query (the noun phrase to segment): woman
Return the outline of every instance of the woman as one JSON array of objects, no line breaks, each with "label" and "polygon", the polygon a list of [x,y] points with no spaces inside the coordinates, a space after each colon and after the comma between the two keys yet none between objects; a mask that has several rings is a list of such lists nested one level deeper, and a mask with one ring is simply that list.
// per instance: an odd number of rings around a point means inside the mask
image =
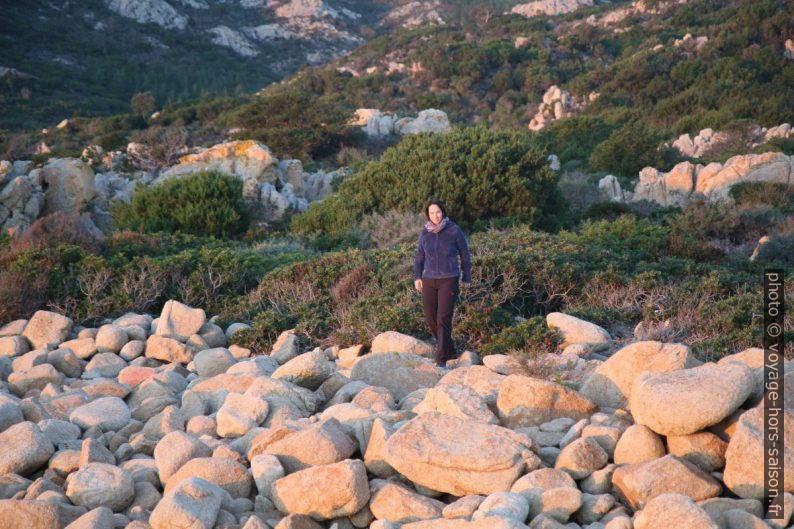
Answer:
[{"label": "woman", "polygon": [[[424,318],[437,343],[435,363],[441,367],[449,360],[457,357],[452,337],[452,322],[454,307],[459,291],[459,285],[467,289],[471,281],[471,261],[466,239],[460,227],[449,219],[443,204],[439,199],[430,199],[425,208],[425,215],[428,220],[421,232],[414,263],[414,278],[415,288],[422,293]],[[457,262],[460,255],[460,268]]]}]

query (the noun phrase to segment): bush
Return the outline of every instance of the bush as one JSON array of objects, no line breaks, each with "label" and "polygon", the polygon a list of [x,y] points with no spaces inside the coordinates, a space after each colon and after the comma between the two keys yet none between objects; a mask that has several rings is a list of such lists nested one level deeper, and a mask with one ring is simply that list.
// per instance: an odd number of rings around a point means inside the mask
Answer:
[{"label": "bush", "polygon": [[299,233],[339,234],[351,230],[356,222],[368,213],[390,210],[421,212],[429,197],[437,196],[445,202],[449,216],[461,224],[497,217],[511,216],[540,228],[557,229],[567,208],[557,186],[557,176],[548,167],[545,154],[530,141],[530,135],[526,133],[496,132],[483,127],[456,129],[447,134],[424,134],[406,137],[397,145],[386,150],[380,159],[370,163],[360,172],[347,178],[341,185],[338,193],[321,202],[312,204],[307,212],[293,218],[292,229]]},{"label": "bush", "polygon": [[525,320],[513,326],[506,327],[499,332],[483,350],[483,354],[496,354],[517,353],[523,356],[534,356],[542,352],[554,352],[562,341],[562,335],[554,329],[550,329],[547,325],[544,317],[536,316]]},{"label": "bush", "polygon": [[131,156],[134,165],[145,170],[152,170],[166,167],[177,163],[180,155],[186,151],[187,132],[184,128],[154,126],[131,135],[131,141],[141,143],[145,148]]},{"label": "bush", "polygon": [[760,247],[758,253],[758,258],[765,261],[781,263],[788,267],[794,266],[794,216],[789,216],[773,227],[769,241]]},{"label": "bush", "polygon": [[641,121],[633,121],[626,124],[614,132],[594,149],[590,158],[591,166],[595,169],[629,177],[636,176],[641,169],[647,166],[660,168],[667,163],[658,147],[662,138]]},{"label": "bush", "polygon": [[159,312],[166,300],[173,299],[205,309],[209,314],[227,314],[230,320],[248,319],[248,314],[239,314],[240,298],[256,286],[268,270],[306,258],[302,251],[289,247],[264,251],[240,248],[239,243],[182,234],[144,234],[132,232],[114,232],[101,244],[80,234],[80,225],[49,216],[15,239],[0,239],[0,321],[29,317],[37,309],[47,309],[66,314],[79,323],[91,323],[126,312]]},{"label": "bush", "polygon": [[155,107],[155,98],[151,92],[138,92],[133,95],[130,101],[130,105],[133,112],[142,116],[147,116],[153,112]]},{"label": "bush", "polygon": [[561,161],[568,163],[575,161],[588,162],[594,149],[603,141],[607,140],[616,127],[597,116],[580,116],[554,121],[540,132],[541,140],[549,152],[558,155]]},{"label": "bush", "polygon": [[242,181],[237,177],[217,172],[207,171],[170,179],[151,187],[138,184],[130,204],[121,203],[114,206],[113,214],[117,227],[148,232],[182,232],[197,235],[221,237],[234,237],[242,235],[249,226],[250,217],[242,198]]},{"label": "bush", "polygon": [[344,139],[355,133],[346,123],[351,113],[339,106],[307,93],[294,90],[277,94],[257,96],[249,103],[238,109],[232,119],[234,124],[247,130],[236,135],[235,139],[254,139],[267,144],[270,149],[281,157],[288,156],[303,158],[328,156],[337,151]]},{"label": "bush", "polygon": [[794,210],[794,187],[784,184],[769,182],[739,182],[729,188],[729,194],[735,201],[736,207],[746,206],[769,205],[777,208]]},{"label": "bush", "polygon": [[234,343],[240,346],[250,349],[254,355],[259,354],[268,354],[281,332],[293,328],[298,320],[292,315],[280,313],[275,310],[266,310],[257,314],[251,323],[251,329],[239,331],[234,335]]},{"label": "bush", "polygon": [[619,217],[626,214],[631,214],[632,210],[630,206],[624,203],[618,202],[598,202],[589,206],[582,214],[581,219],[584,220],[599,220],[603,219],[610,220],[615,220]]},{"label": "bush", "polygon": [[377,248],[384,248],[416,240],[425,220],[424,215],[420,213],[402,212],[390,210],[383,213],[374,212],[367,215],[360,221],[360,229],[363,233],[368,244]]}]

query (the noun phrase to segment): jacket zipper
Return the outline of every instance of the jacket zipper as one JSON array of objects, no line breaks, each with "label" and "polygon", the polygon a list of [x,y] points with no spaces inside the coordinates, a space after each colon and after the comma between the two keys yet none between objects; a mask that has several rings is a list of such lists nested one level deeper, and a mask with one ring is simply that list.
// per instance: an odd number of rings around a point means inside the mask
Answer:
[{"label": "jacket zipper", "polygon": [[438,252],[438,241],[440,236],[440,232],[436,234],[435,235],[435,253],[437,261],[437,269],[438,267],[437,273],[438,275],[442,275],[441,265],[442,261]]}]

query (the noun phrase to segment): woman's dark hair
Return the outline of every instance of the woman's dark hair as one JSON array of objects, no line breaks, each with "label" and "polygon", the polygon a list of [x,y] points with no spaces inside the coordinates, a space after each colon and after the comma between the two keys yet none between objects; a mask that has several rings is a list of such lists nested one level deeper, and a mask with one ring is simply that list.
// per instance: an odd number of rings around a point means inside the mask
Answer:
[{"label": "woman's dark hair", "polygon": [[443,203],[440,199],[436,198],[432,198],[428,200],[428,201],[424,209],[425,215],[428,220],[430,220],[429,213],[429,208],[432,204],[438,206],[442,213],[442,218],[447,216],[447,212],[445,207]]}]

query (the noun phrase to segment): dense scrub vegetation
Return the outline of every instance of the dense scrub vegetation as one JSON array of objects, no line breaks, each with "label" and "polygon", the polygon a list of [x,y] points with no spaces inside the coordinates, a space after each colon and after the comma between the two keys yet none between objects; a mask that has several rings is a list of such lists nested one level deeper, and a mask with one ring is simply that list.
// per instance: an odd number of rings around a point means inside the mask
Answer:
[{"label": "dense scrub vegetation", "polygon": [[388,210],[421,211],[429,196],[436,196],[449,204],[448,215],[466,225],[495,218],[508,218],[549,229],[559,227],[567,210],[556,185],[557,175],[549,169],[544,153],[531,142],[529,134],[498,132],[480,127],[457,129],[448,134],[436,135],[427,134],[408,137],[342,183],[338,193],[321,202],[312,204],[309,211],[293,218],[292,227],[297,233],[340,235],[353,229],[356,222],[369,213]]},{"label": "dense scrub vegetation", "polygon": [[[486,353],[516,351],[531,354],[554,349],[556,341],[539,317],[553,311],[565,311],[606,327],[619,340],[630,338],[638,322],[637,338],[688,342],[702,358],[717,358],[760,342],[760,283],[764,266],[789,266],[786,255],[777,254],[768,261],[751,262],[719,248],[722,210],[708,211],[706,220],[700,206],[682,211],[672,211],[660,219],[642,218],[630,213],[615,220],[584,221],[576,230],[549,234],[531,230],[525,226],[477,233],[470,238],[474,271],[472,287],[463,293],[454,324],[459,345]],[[357,249],[325,255],[268,273],[249,295],[246,310],[226,317],[252,319],[255,328],[243,343],[265,351],[276,329],[296,327],[313,342],[350,344],[369,341],[376,333],[392,329],[426,338],[419,295],[410,288],[411,265],[414,243],[383,250],[362,251]],[[731,234],[741,238],[739,227]]]},{"label": "dense scrub vegetation", "polygon": [[[546,327],[543,315],[561,310],[604,326],[619,342],[635,338],[682,342],[691,345],[702,359],[716,358],[760,343],[761,280],[764,267],[786,268],[787,297],[794,296],[794,255],[792,251],[794,200],[791,190],[752,184],[738,188],[734,207],[694,204],[685,208],[643,210],[622,206],[615,217],[599,220],[595,211],[608,216],[609,208],[593,209],[592,218],[556,233],[539,232],[517,221],[513,227],[469,233],[474,265],[472,287],[463,292],[454,321],[458,346],[488,353],[512,353],[531,356],[554,350],[560,339]],[[366,344],[375,334],[391,329],[428,339],[421,313],[421,300],[410,284],[414,241],[378,249],[353,248],[319,254],[295,238],[282,235],[260,242],[222,240],[183,234],[145,234],[120,230],[99,244],[68,218],[43,218],[22,238],[0,240],[0,321],[29,316],[36,309],[46,307],[63,312],[88,325],[130,310],[157,313],[167,299],[177,299],[220,316],[219,324],[248,320],[254,329],[239,335],[238,342],[259,352],[267,352],[280,331],[295,327],[307,344]],[[770,232],[774,237],[753,262],[747,258],[760,234]],[[787,331],[788,344],[794,343],[794,333]]]},{"label": "dense scrub vegetation", "polygon": [[158,312],[167,299],[180,299],[192,305],[204,307],[210,313],[229,311],[237,298],[256,286],[265,272],[281,265],[305,258],[312,253],[295,244],[281,245],[275,248],[250,247],[237,242],[178,233],[147,234],[129,231],[117,231],[101,243],[82,230],[78,220],[58,214],[40,219],[22,238],[14,239],[4,236],[0,241],[0,321],[7,322],[19,317],[27,317],[40,308],[54,309],[84,323],[94,323],[104,317],[132,310]]}]

